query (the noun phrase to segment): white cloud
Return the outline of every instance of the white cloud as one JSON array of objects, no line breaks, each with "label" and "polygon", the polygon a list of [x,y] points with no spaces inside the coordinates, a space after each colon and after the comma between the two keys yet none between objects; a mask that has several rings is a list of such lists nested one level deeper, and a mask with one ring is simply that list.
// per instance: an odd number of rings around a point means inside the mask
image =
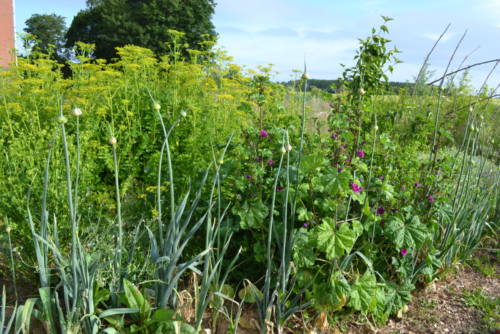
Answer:
[{"label": "white cloud", "polygon": [[[437,41],[441,35],[439,34],[425,34],[421,35],[432,40]],[[445,33],[441,39],[441,41],[445,42],[451,38],[456,34],[453,33]]]}]

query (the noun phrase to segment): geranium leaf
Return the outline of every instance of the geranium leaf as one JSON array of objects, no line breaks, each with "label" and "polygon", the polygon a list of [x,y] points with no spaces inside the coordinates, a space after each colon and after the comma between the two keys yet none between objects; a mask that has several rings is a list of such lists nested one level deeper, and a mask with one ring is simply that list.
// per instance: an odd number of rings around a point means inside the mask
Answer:
[{"label": "geranium leaf", "polygon": [[396,214],[396,215],[389,217],[384,229],[385,233],[389,239],[397,245],[403,248],[408,249],[420,248],[424,243],[428,233],[426,226],[420,223],[418,216],[412,216],[408,214],[405,220],[401,214]]},{"label": "geranium leaf", "polygon": [[345,223],[341,225],[339,229],[335,232],[335,224],[332,218],[325,218],[323,224],[320,225],[311,230],[309,240],[312,245],[321,251],[326,253],[329,258],[336,258],[342,256],[346,250],[348,253],[354,245],[355,237],[355,233],[349,228],[349,224]]}]

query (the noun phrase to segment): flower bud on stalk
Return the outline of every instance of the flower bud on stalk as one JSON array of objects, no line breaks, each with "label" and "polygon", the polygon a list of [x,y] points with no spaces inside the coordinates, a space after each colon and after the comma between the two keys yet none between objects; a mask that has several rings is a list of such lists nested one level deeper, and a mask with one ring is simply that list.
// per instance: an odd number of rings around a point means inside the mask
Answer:
[{"label": "flower bud on stalk", "polygon": [[161,108],[160,104],[156,103],[154,103],[153,108],[155,110],[160,110]]},{"label": "flower bud on stalk", "polygon": [[180,113],[183,118],[185,118],[187,116],[187,112],[183,110],[180,112]]},{"label": "flower bud on stalk", "polygon": [[280,148],[280,153],[283,154],[287,153],[286,152],[286,150],[284,146],[282,146],[281,150]]},{"label": "flower bud on stalk", "polygon": [[359,88],[358,91],[359,94],[361,95],[365,94],[365,90],[363,88]]},{"label": "flower bud on stalk", "polygon": [[302,79],[307,80],[308,80],[310,76],[309,75],[306,71],[304,74],[303,72]]},{"label": "flower bud on stalk", "polygon": [[11,229],[10,227],[7,227],[6,230],[7,233],[10,233]]},{"label": "flower bud on stalk", "polygon": [[71,111],[71,115],[75,117],[78,117],[82,115],[82,110],[78,108],[76,108]]},{"label": "flower bud on stalk", "polygon": [[113,137],[111,137],[108,141],[109,144],[111,145],[115,145],[117,143],[117,139]]},{"label": "flower bud on stalk", "polygon": [[469,109],[469,112],[472,112],[473,110],[473,108],[471,106]]},{"label": "flower bud on stalk", "polygon": [[494,139],[491,139],[490,143],[493,144],[495,143]]},{"label": "flower bud on stalk", "polygon": [[483,120],[484,119],[483,115],[480,115],[480,119]]},{"label": "flower bud on stalk", "polygon": [[475,162],[471,160],[472,161],[469,161],[470,166],[471,165],[475,165]]},{"label": "flower bud on stalk", "polygon": [[469,131],[474,132],[475,130],[473,125],[471,124],[469,127]]},{"label": "flower bud on stalk", "polygon": [[48,144],[49,149],[50,148],[53,148],[54,146],[53,140],[52,142],[51,140]]},{"label": "flower bud on stalk", "polygon": [[66,123],[67,122],[67,118],[64,116],[62,115],[57,118],[57,122],[60,124]]},{"label": "flower bud on stalk", "polygon": [[221,159],[220,159],[216,162],[220,165],[221,165],[225,162]]},{"label": "flower bud on stalk", "polygon": [[379,128],[376,124],[374,128],[376,130],[376,132]]},{"label": "flower bud on stalk", "polygon": [[287,151],[291,151],[292,150],[292,146],[288,144],[285,146],[285,150]]}]

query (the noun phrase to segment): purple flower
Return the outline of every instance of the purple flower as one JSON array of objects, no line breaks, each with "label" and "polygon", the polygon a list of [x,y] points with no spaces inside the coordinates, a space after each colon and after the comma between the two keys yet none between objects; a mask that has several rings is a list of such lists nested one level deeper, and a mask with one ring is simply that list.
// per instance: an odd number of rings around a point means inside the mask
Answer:
[{"label": "purple flower", "polygon": [[385,222],[385,219],[381,219],[381,223],[380,221],[381,226],[384,226]]},{"label": "purple flower", "polygon": [[360,158],[364,158],[365,154],[364,155],[363,149],[362,151],[361,149],[357,151],[357,153]]},{"label": "purple flower", "polygon": [[394,213],[397,211],[395,210],[397,209],[393,208],[390,210]]},{"label": "purple flower", "polygon": [[401,255],[403,256],[407,255],[408,251],[407,249],[401,249]]},{"label": "purple flower", "polygon": [[347,121],[350,121],[352,119],[348,118],[347,117]]},{"label": "purple flower", "polygon": [[386,155],[386,158],[388,158],[388,155]]},{"label": "purple flower", "polygon": [[338,136],[336,134],[332,134],[331,138],[334,139]]},{"label": "purple flower", "polygon": [[271,138],[267,141],[272,142],[272,138]]},{"label": "purple flower", "polygon": [[328,132],[331,132],[333,130],[329,129],[328,128]]},{"label": "purple flower", "polygon": [[420,184],[417,182],[415,182],[415,186],[416,188],[420,187]]},{"label": "purple flower", "polygon": [[439,171],[436,173],[439,175],[441,175],[441,172]]},{"label": "purple flower", "polygon": [[339,131],[339,134],[342,134],[342,131]]},{"label": "purple flower", "polygon": [[364,141],[360,144],[365,144],[367,142],[365,141]]},{"label": "purple flower", "polygon": [[405,189],[406,191],[405,186],[402,186],[401,187],[404,191]]},{"label": "purple flower", "polygon": [[309,223],[304,223],[303,226],[306,227],[307,227]]},{"label": "purple flower", "polygon": [[359,178],[359,181],[362,182],[363,182],[363,178]]},{"label": "purple flower", "polygon": [[245,175],[246,178],[251,180],[252,179],[251,175]]},{"label": "purple flower", "polygon": [[434,203],[434,199],[432,195],[430,195],[429,198],[430,202],[433,203]]},{"label": "purple flower", "polygon": [[261,130],[260,133],[261,136],[264,137],[268,137],[268,134],[265,130]]},{"label": "purple flower", "polygon": [[333,104],[329,104],[331,105],[329,106],[333,108],[334,107]]},{"label": "purple flower", "polygon": [[381,215],[385,213],[385,209],[383,207],[379,207],[376,211],[376,213]]},{"label": "purple flower", "polygon": [[340,147],[343,151],[345,149],[344,146],[341,145]]},{"label": "purple flower", "polygon": [[269,163],[271,166],[275,165],[274,161],[273,160],[269,160]]},{"label": "purple flower", "polygon": [[256,162],[260,161],[259,157],[255,157],[254,159]]},{"label": "purple flower", "polygon": [[278,192],[284,189],[284,186],[283,188],[280,184],[280,186],[278,186],[276,190],[278,191],[276,192]]},{"label": "purple flower", "polygon": [[342,172],[343,168],[341,167],[338,168],[338,173]]},{"label": "purple flower", "polygon": [[352,186],[353,191],[357,194],[359,194],[360,190],[359,186],[355,183],[353,183]]},{"label": "purple flower", "polygon": [[392,264],[392,258],[389,258],[387,261],[388,264]]}]

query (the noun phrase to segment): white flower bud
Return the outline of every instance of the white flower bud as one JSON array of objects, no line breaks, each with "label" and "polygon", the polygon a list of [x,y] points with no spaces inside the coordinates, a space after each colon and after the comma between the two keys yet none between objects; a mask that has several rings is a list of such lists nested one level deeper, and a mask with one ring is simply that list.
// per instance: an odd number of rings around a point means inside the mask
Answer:
[{"label": "white flower bud", "polygon": [[10,233],[11,229],[12,228],[8,227],[6,229],[7,233]]},{"label": "white flower bud", "polygon": [[117,143],[117,139],[113,137],[111,137],[108,141],[109,144],[111,145],[115,145]]},{"label": "white flower bud", "polygon": [[302,79],[307,80],[308,80],[310,76],[309,75],[306,71],[304,74],[303,72]]},{"label": "white flower bud", "polygon": [[376,125],[375,124],[374,128],[376,131],[380,128]]},{"label": "white flower bud", "polygon": [[285,146],[285,150],[287,151],[291,151],[292,150],[292,146],[288,144]]},{"label": "white flower bud", "polygon": [[473,108],[471,106],[469,109],[469,112],[472,112],[473,110]]},{"label": "white flower bud", "polygon": [[82,110],[78,108],[76,108],[71,111],[71,115],[75,117],[78,117],[82,115]]},{"label": "white flower bud", "polygon": [[187,116],[187,112],[183,110],[180,112],[180,113],[183,118],[185,118]]},{"label": "white flower bud", "polygon": [[365,90],[363,88],[359,88],[358,90],[358,94],[362,95],[365,94]]}]

